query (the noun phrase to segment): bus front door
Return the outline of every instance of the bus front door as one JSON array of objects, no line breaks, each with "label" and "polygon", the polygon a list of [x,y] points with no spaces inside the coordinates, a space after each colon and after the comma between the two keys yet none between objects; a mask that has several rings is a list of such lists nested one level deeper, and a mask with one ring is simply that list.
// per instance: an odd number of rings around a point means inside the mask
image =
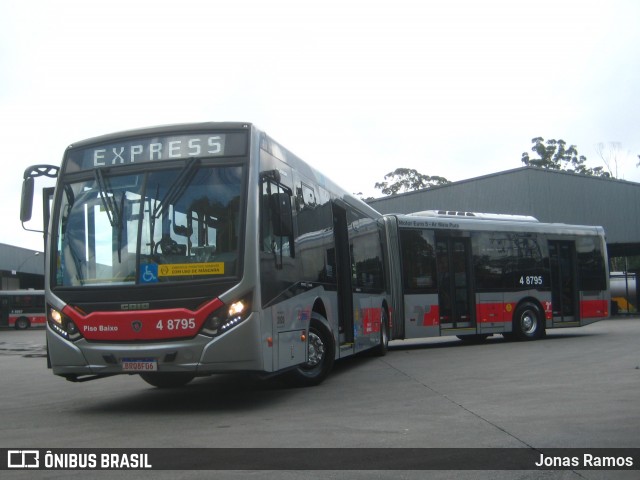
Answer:
[{"label": "bus front door", "polygon": [[441,335],[452,334],[474,333],[476,329],[472,291],[470,282],[471,260],[469,238],[443,237],[436,237],[436,254],[438,281],[438,295]]},{"label": "bus front door", "polygon": [[575,246],[573,241],[553,241],[549,240],[549,252],[551,273],[553,323],[563,323],[576,321],[576,306],[577,300],[575,262]]}]

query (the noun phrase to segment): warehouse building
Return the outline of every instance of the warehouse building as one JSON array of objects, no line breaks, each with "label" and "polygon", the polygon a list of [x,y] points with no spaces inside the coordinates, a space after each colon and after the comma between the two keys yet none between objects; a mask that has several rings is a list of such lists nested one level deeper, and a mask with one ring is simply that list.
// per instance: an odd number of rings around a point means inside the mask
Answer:
[{"label": "warehouse building", "polygon": [[37,289],[44,289],[44,256],[43,252],[4,244],[0,244],[0,280],[1,278],[0,290]]}]

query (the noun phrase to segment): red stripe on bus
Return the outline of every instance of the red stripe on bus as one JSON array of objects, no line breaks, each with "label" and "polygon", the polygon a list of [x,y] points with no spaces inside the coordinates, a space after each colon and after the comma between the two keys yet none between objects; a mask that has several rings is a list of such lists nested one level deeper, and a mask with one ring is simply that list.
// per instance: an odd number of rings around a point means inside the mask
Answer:
[{"label": "red stripe on bus", "polygon": [[516,304],[511,302],[504,303],[500,302],[492,302],[490,303],[480,303],[476,305],[476,312],[479,323],[510,323],[513,317],[513,313],[516,307]]},{"label": "red stripe on bus", "polygon": [[580,302],[580,308],[581,318],[601,318],[609,316],[609,304],[607,300],[584,300]]},{"label": "red stripe on bus", "polygon": [[368,334],[375,333],[380,331],[381,315],[381,308],[362,308],[363,314],[363,326],[364,334]]},{"label": "red stripe on bus", "polygon": [[221,300],[215,299],[196,311],[181,308],[161,310],[94,312],[84,316],[68,305],[64,308],[63,313],[73,320],[81,334],[88,340],[114,341],[119,340],[155,340],[181,338],[187,338],[195,336],[209,316],[224,304]]},{"label": "red stripe on bus", "polygon": [[438,305],[431,305],[428,312],[425,312],[423,318],[423,326],[438,326],[440,319],[440,313]]},{"label": "red stripe on bus", "polygon": [[[499,302],[493,302],[489,303],[481,303],[476,305],[476,312],[479,323],[510,323],[513,318],[513,314],[517,304],[512,302],[503,303]],[[551,319],[553,314],[550,302],[542,302],[544,313],[546,319]]]}]

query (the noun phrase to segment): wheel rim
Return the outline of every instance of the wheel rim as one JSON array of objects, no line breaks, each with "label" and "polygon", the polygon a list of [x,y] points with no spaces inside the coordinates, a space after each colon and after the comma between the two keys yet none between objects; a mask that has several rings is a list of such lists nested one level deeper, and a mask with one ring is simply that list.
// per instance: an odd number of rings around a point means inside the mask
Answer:
[{"label": "wheel rim", "polygon": [[528,335],[535,333],[537,329],[537,323],[538,325],[537,317],[534,312],[528,310],[523,313],[521,320],[522,332]]},{"label": "wheel rim", "polygon": [[309,332],[308,351],[308,359],[307,366],[311,368],[315,367],[322,363],[325,353],[325,347],[324,343],[319,335],[312,331]]}]

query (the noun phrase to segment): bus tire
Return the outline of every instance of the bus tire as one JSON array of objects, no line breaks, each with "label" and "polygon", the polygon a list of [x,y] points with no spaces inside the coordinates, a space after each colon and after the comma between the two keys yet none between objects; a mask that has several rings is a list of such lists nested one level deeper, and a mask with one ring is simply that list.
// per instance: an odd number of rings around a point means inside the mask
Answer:
[{"label": "bus tire", "polygon": [[46,354],[47,368],[51,370],[52,366],[50,354],[48,344],[48,339],[46,339]]},{"label": "bus tire", "polygon": [[389,335],[388,324],[389,324],[387,311],[383,306],[381,309],[380,333],[379,338],[379,344],[375,347],[373,351],[374,355],[379,356],[385,356],[388,351],[389,339]]},{"label": "bus tire", "polygon": [[26,317],[22,316],[15,320],[15,329],[19,330],[23,330],[28,329],[30,325],[30,320]]},{"label": "bus tire", "polygon": [[299,387],[306,387],[318,385],[327,377],[333,365],[335,357],[335,346],[333,335],[323,322],[320,315],[313,311],[308,334],[307,348],[308,348],[307,356],[308,362],[300,365],[286,373],[286,379],[291,385]]},{"label": "bus tire", "polygon": [[543,317],[540,308],[535,304],[531,302],[525,302],[516,309],[513,319],[513,335],[518,340],[535,340],[540,338],[543,336],[544,326]]},{"label": "bus tire", "polygon": [[174,388],[181,387],[187,384],[196,377],[194,374],[186,372],[167,372],[163,373],[143,373],[139,375],[144,381],[153,386],[159,388]]}]

